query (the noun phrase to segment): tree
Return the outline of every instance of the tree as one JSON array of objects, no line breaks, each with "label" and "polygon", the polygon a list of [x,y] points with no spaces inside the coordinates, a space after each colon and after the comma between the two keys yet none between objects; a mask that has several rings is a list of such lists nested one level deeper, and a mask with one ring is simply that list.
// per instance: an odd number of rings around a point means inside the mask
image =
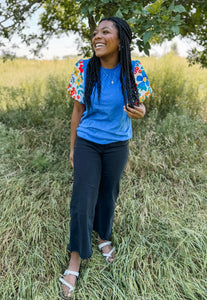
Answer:
[{"label": "tree", "polygon": [[189,53],[188,59],[191,64],[200,63],[202,67],[207,67],[207,0],[194,0],[182,1],[176,0],[177,4],[182,2],[185,7],[186,11],[182,15],[183,24],[180,28],[180,33],[182,36],[186,36],[197,43],[199,45],[204,49],[200,51],[196,48],[192,49],[191,53]]},{"label": "tree", "polygon": [[[46,45],[51,36],[59,36],[63,33],[70,34],[70,32],[78,33],[84,42],[89,43],[84,47],[82,47],[82,53],[88,56],[90,47],[90,40],[97,23],[102,17],[114,15],[125,19],[131,26],[134,38],[134,46],[137,45],[139,49],[149,55],[150,43],[157,41],[161,42],[165,39],[169,40],[180,33],[184,36],[192,33],[196,34],[200,34],[198,30],[194,32],[190,28],[191,25],[190,20],[193,16],[191,10],[191,6],[200,1],[183,1],[181,6],[180,1],[158,0],[150,2],[147,0],[134,1],[130,0],[81,0],[77,1],[67,0],[30,0],[6,0],[0,7],[0,35],[7,39],[11,40],[14,34],[18,34],[28,45],[32,42],[36,41],[37,45],[36,50],[37,51]],[[34,34],[25,34],[25,21],[41,8],[41,13],[39,19],[39,24],[41,31],[40,35]],[[188,17],[188,22],[188,31],[186,27],[186,21]]]}]

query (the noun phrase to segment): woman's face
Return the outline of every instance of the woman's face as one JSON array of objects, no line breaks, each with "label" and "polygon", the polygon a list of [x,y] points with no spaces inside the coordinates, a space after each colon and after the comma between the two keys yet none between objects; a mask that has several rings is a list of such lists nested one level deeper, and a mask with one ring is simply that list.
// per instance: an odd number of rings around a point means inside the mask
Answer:
[{"label": "woman's face", "polygon": [[120,39],[118,37],[118,31],[113,22],[104,20],[100,23],[94,32],[94,35],[92,39],[92,45],[95,52],[95,55],[100,58],[110,58],[114,56],[117,60],[117,58],[119,54],[120,43]]}]

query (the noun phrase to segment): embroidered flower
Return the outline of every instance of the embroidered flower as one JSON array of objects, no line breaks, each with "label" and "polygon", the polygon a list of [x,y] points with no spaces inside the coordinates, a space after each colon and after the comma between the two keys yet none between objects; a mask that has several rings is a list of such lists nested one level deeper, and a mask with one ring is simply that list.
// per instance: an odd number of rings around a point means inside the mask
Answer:
[{"label": "embroidered flower", "polygon": [[80,73],[83,73],[84,72],[83,65],[83,61],[80,61],[79,64],[79,69]]},{"label": "embroidered flower", "polygon": [[76,67],[75,66],[73,73],[72,77],[73,76],[78,76],[79,72],[79,69]]},{"label": "embroidered flower", "polygon": [[136,65],[134,72],[134,74],[141,73],[141,69],[137,66]]},{"label": "embroidered flower", "polygon": [[75,91],[75,87],[72,87],[72,90],[70,91],[71,97],[72,97],[77,94],[76,89]]},{"label": "embroidered flower", "polygon": [[80,74],[80,72],[76,78],[75,83],[76,84],[80,85],[82,83],[82,79]]}]

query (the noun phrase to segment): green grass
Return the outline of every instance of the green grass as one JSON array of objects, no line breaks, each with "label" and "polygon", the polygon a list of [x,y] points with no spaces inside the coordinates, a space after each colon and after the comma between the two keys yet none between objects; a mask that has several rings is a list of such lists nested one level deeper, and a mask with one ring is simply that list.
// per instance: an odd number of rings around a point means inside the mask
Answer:
[{"label": "green grass", "polygon": [[[130,157],[123,177],[115,214],[113,237],[113,242],[116,249],[116,259],[112,265],[107,264],[97,248],[96,235],[93,233],[93,256],[89,260],[82,263],[80,274],[74,299],[107,300],[114,299],[167,300],[188,299],[193,300],[207,299],[207,150],[207,124],[196,111],[183,104],[177,108],[161,109],[160,105],[151,107],[146,117],[142,120],[133,122],[134,136],[130,143]],[[1,238],[0,249],[1,256],[0,265],[0,300],[29,300],[58,299],[60,284],[57,279],[65,269],[69,261],[66,247],[69,239],[69,206],[73,180],[72,169],[69,163],[69,131],[72,106],[65,92],[66,80],[62,73],[50,74],[38,82],[22,83],[16,86],[1,85],[6,97],[0,111],[0,201],[1,221],[0,234]],[[150,73],[155,90],[154,99],[158,97],[158,79],[153,75],[157,72],[153,68]],[[206,98],[201,94],[198,102]],[[143,63],[150,65],[150,60]]]}]

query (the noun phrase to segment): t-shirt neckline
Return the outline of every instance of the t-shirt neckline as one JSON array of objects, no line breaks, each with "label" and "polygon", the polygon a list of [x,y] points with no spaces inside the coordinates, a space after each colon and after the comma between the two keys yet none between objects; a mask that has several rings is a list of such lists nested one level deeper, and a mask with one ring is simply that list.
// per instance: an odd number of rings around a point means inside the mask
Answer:
[{"label": "t-shirt neckline", "polygon": [[117,70],[121,67],[121,63],[119,62],[114,68],[110,68],[109,70],[109,68],[105,68],[101,66],[101,69],[105,71],[105,72],[109,72],[114,71],[117,69]]}]

